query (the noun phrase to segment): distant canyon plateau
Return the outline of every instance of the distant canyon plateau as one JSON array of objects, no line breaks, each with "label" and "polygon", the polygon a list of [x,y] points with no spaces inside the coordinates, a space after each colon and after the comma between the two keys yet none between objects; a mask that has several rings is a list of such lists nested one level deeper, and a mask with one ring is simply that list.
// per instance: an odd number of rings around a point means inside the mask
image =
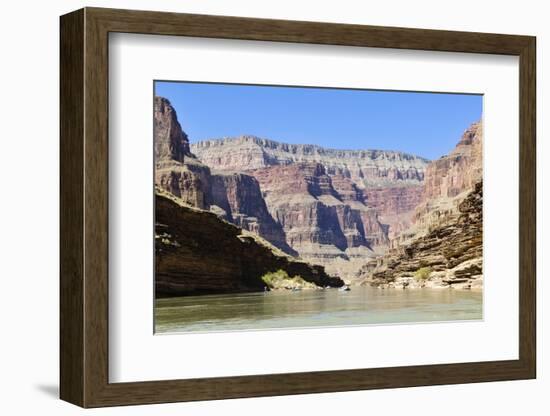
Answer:
[{"label": "distant canyon plateau", "polygon": [[450,153],[432,161],[404,152],[380,150],[336,150],[308,144],[290,144],[248,135],[191,142],[180,125],[176,111],[166,98],[154,97],[154,136],[156,208],[155,234],[156,290],[161,296],[258,291],[266,289],[262,277],[267,273],[282,271],[319,287],[340,287],[344,285],[370,285],[382,288],[446,288],[481,289],[483,285],[482,262],[482,125],[480,121],[469,126]]}]

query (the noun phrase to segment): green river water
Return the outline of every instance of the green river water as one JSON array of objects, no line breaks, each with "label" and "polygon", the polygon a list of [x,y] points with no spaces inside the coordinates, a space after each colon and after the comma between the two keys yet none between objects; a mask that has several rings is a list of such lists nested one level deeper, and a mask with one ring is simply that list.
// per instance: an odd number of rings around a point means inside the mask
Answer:
[{"label": "green river water", "polygon": [[157,299],[155,310],[155,333],[162,333],[249,330],[378,324],[471,320],[482,320],[482,292],[477,291],[442,289],[380,289],[369,287],[353,287],[347,292],[341,292],[336,289],[320,290],[305,290],[296,292],[280,291],[240,294],[213,295]]}]

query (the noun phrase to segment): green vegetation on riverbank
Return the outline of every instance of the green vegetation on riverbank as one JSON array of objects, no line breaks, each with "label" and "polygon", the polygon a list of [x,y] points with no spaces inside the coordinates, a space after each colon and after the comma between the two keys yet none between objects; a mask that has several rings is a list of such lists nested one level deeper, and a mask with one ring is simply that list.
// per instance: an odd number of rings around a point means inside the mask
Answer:
[{"label": "green vegetation on riverbank", "polygon": [[418,280],[426,280],[430,277],[432,270],[430,267],[422,267],[415,272],[415,278]]},{"label": "green vegetation on riverbank", "polygon": [[301,277],[297,275],[297,276],[290,277],[286,271],[280,269],[275,272],[271,272],[264,274],[261,278],[262,280],[270,290],[284,289],[293,290],[308,289],[312,289],[316,288],[316,285],[312,283],[306,281]]}]

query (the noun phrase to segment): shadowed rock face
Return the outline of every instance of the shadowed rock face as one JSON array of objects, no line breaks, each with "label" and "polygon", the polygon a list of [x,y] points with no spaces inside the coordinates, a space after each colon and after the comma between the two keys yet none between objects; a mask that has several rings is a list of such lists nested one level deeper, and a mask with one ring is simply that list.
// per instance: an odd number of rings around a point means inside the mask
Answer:
[{"label": "shadowed rock face", "polygon": [[261,278],[266,273],[284,269],[290,276],[299,275],[305,280],[321,287],[329,286],[338,287],[344,285],[340,279],[328,276],[322,267],[295,260],[253,234],[244,232],[241,228],[224,221],[214,214],[203,210],[194,209],[173,197],[157,193],[155,197],[156,216],[155,233],[155,280],[157,296],[175,296],[222,293],[262,291],[265,285]]},{"label": "shadowed rock face", "polygon": [[[268,210],[260,189],[258,181],[252,176],[241,173],[216,173],[211,176],[210,185],[210,210],[218,214],[223,218],[246,230],[256,233],[287,253],[297,255],[296,251],[286,242],[285,236],[282,226],[274,220]],[[218,206],[222,210],[217,210]]]}]

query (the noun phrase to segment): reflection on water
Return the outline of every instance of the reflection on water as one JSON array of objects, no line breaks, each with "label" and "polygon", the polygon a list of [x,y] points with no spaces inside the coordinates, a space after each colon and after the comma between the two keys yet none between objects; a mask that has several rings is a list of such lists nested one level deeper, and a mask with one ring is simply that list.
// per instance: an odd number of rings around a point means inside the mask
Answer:
[{"label": "reflection on water", "polygon": [[354,287],[348,292],[341,292],[335,289],[323,290],[306,290],[297,292],[279,291],[259,293],[216,295],[173,298],[156,300],[155,315],[156,333],[182,332],[246,330],[372,324],[468,320],[482,320],[482,292],[442,289],[410,289],[406,290],[392,289],[382,290],[369,287]]}]

